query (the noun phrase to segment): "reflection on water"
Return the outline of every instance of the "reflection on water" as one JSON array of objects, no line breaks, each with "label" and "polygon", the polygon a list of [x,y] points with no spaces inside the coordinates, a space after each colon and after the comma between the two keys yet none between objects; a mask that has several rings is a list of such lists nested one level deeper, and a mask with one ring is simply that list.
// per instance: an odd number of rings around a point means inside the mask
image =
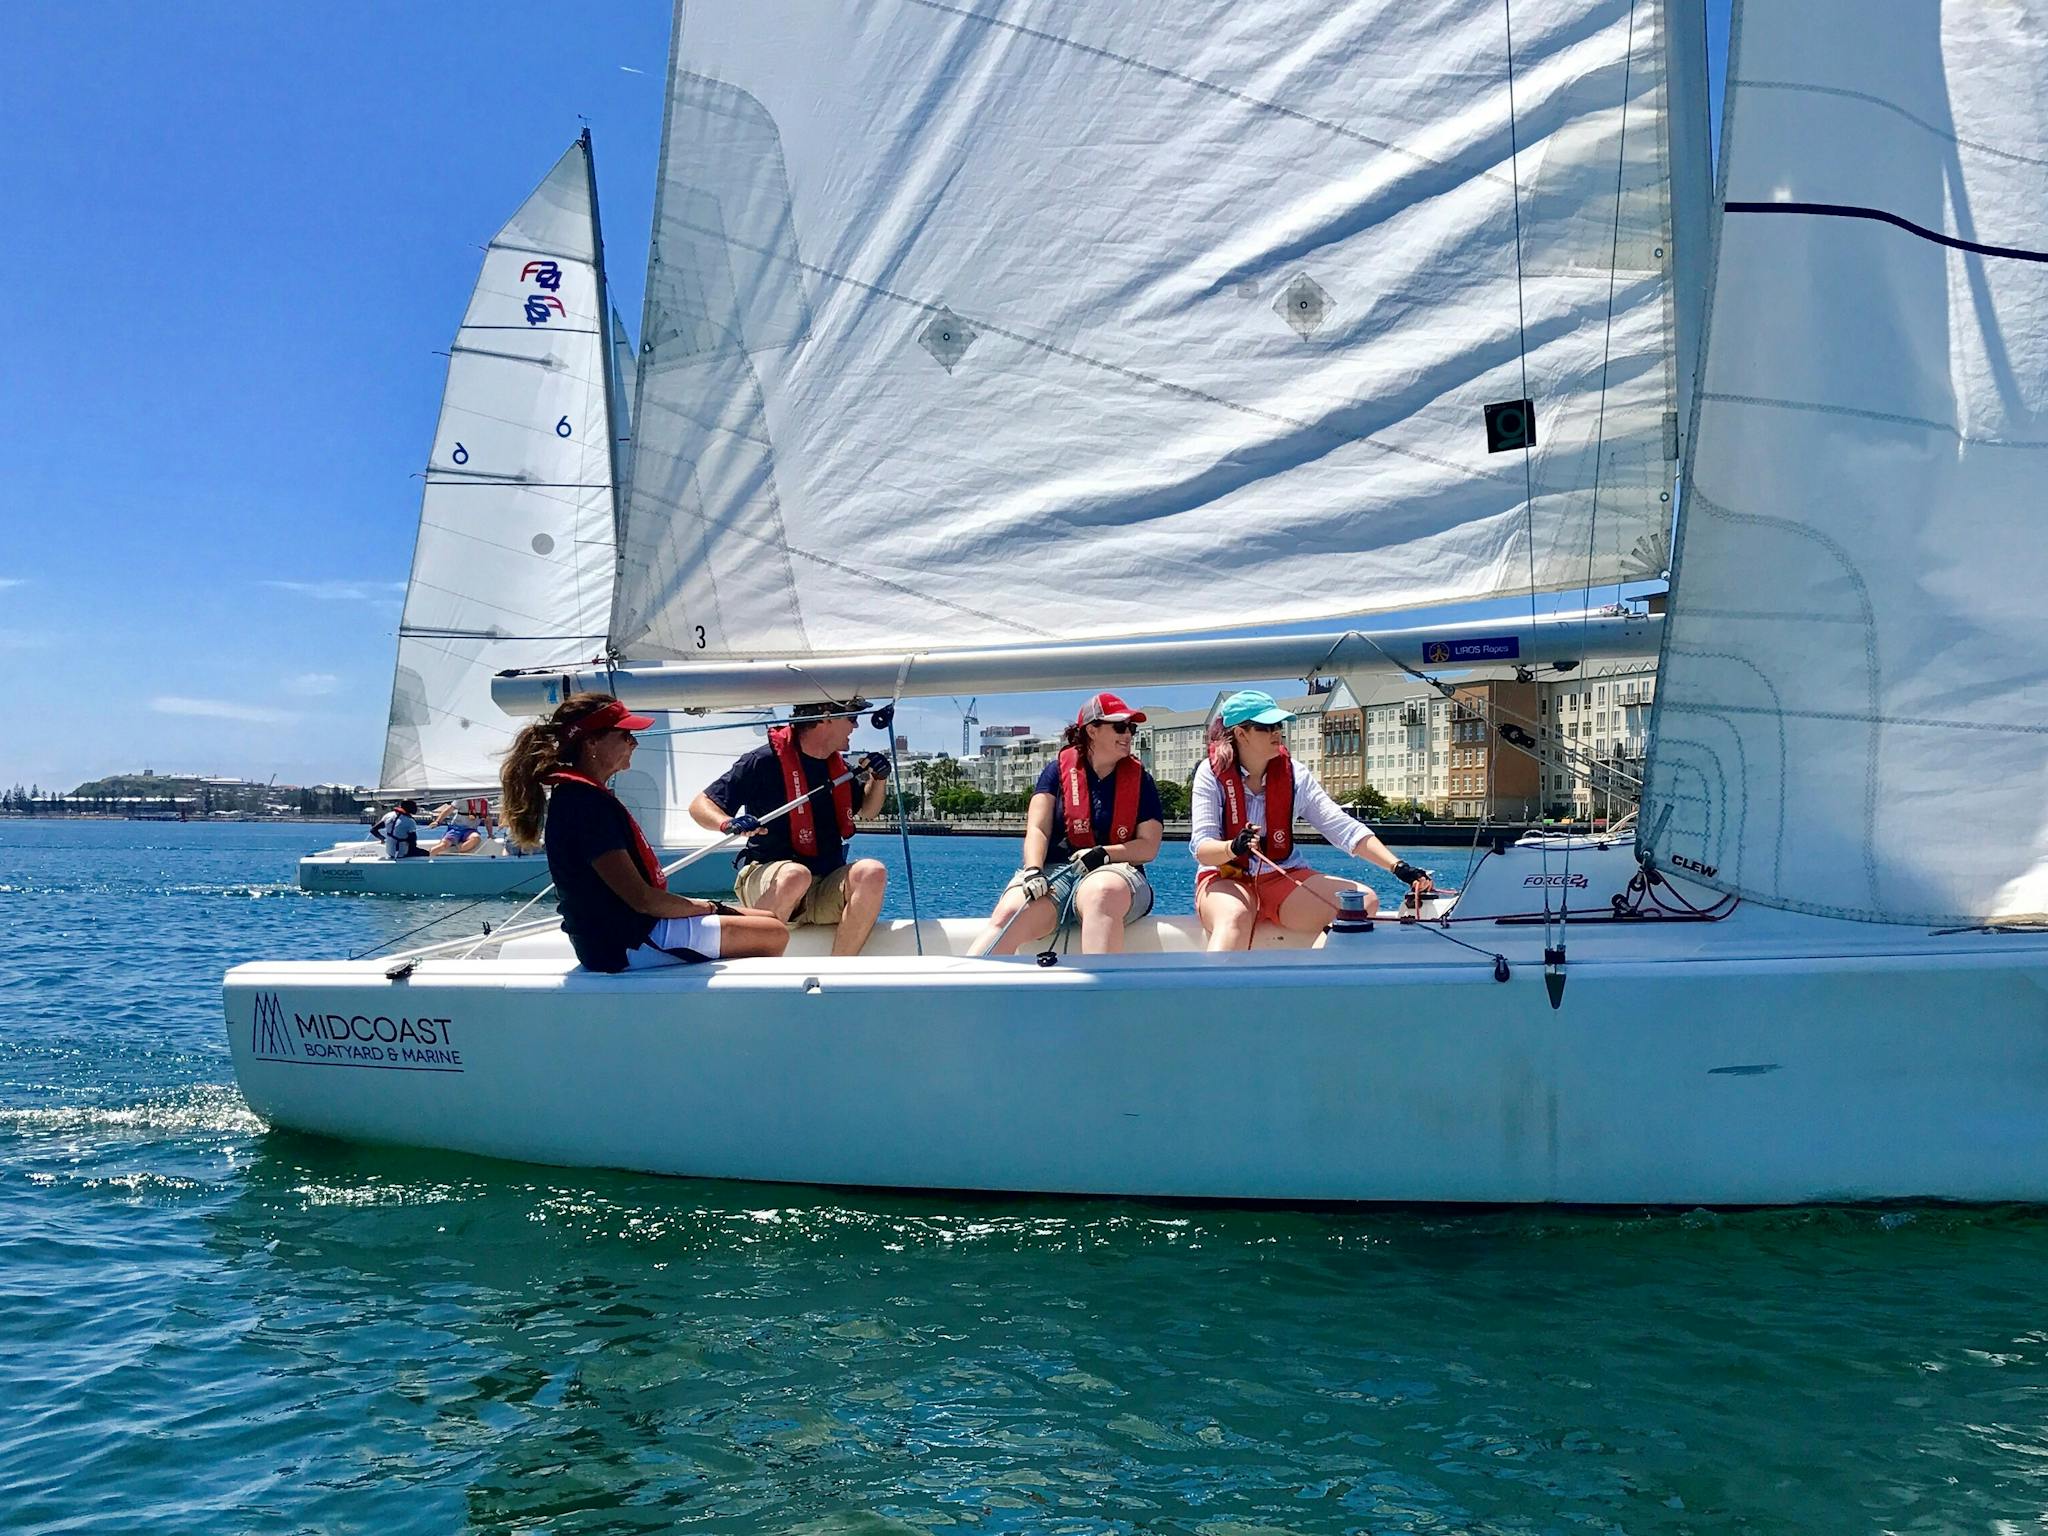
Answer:
[{"label": "reflection on water", "polygon": [[[362,1148],[261,1131],[228,1083],[217,1018],[220,966],[283,941],[332,944],[395,903],[250,898],[285,851],[242,829],[208,829],[207,873],[177,881],[112,848],[97,876],[39,906],[38,938],[0,921],[0,994],[0,1529],[11,1532],[883,1531],[1180,1532],[1987,1530],[2037,1518],[2048,1501],[2048,1333],[2035,1295],[2048,1253],[2048,1221],[2037,1211],[1926,1208],[1745,1214],[1274,1210],[1091,1201],[902,1197],[575,1172]],[[151,964],[100,941],[109,923],[138,911],[177,931]]]}]

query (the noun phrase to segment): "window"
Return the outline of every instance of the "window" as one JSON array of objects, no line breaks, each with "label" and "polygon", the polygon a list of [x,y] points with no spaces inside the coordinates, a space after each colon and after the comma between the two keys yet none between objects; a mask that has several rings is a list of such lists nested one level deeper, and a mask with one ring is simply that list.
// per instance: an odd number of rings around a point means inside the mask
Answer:
[{"label": "window", "polygon": [[1602,705],[1606,704],[1606,698],[1607,692],[1606,687],[1603,685],[1596,689],[1596,703]]}]

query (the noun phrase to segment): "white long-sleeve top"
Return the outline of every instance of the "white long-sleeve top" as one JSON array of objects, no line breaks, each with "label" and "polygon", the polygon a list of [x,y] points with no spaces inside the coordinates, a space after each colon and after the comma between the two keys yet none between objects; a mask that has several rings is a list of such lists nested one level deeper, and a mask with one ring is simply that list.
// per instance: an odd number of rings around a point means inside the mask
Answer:
[{"label": "white long-sleeve top", "polygon": [[[1373,834],[1370,828],[1344,812],[1297,759],[1289,759],[1294,783],[1294,816],[1309,823],[1334,846],[1350,852]],[[1223,796],[1213,769],[1205,759],[1197,769],[1192,783],[1191,832],[1189,844],[1191,857],[1203,841],[1223,838]],[[1247,789],[1246,806],[1248,821],[1267,828],[1264,786],[1258,791]],[[1291,868],[1306,865],[1299,843],[1280,867]]]}]

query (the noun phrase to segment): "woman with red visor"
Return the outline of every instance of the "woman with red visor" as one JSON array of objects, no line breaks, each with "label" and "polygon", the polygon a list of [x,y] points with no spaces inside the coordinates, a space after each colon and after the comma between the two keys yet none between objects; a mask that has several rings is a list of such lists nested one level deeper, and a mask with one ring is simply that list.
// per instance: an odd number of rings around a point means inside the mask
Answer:
[{"label": "woman with red visor", "polygon": [[668,892],[660,866],[634,817],[607,787],[607,780],[628,767],[637,744],[634,733],[653,724],[606,693],[572,695],[546,717],[522,728],[500,767],[505,825],[514,842],[530,848],[545,835],[545,849],[564,929],[582,965],[600,973],[689,962],[781,955],[788,939],[787,926],[770,914],[679,896]]},{"label": "woman with red visor", "polygon": [[1143,867],[1158,855],[1163,833],[1163,809],[1155,781],[1136,757],[1136,728],[1147,718],[1112,693],[1102,692],[1083,705],[1065,734],[1063,751],[1041,772],[1028,806],[1022,863],[969,954],[1011,954],[1023,943],[1052,935],[1063,903],[1079,918],[1083,954],[1117,953],[1123,949],[1123,928],[1150,913],[1154,897]]}]

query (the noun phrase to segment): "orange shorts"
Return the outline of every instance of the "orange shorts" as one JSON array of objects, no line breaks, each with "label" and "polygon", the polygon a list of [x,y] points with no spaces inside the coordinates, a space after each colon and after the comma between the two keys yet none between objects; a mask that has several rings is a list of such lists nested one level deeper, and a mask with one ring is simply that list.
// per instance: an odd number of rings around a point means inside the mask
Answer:
[{"label": "orange shorts", "polygon": [[1284,873],[1273,870],[1262,870],[1252,876],[1232,876],[1210,867],[1199,872],[1196,881],[1198,899],[1214,881],[1225,880],[1242,888],[1248,888],[1256,901],[1259,921],[1278,923],[1280,907],[1303,884],[1314,871],[1304,870]]}]

